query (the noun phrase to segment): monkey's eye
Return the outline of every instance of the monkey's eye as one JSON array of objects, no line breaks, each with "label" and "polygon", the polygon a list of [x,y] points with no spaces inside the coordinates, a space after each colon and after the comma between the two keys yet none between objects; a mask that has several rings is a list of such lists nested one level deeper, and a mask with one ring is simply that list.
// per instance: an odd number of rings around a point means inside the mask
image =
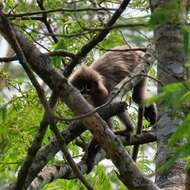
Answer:
[{"label": "monkey's eye", "polygon": [[91,89],[89,85],[85,85],[80,88],[80,92],[83,94],[89,94],[91,91]]},{"label": "monkey's eye", "polygon": [[85,89],[85,87],[83,86],[80,87],[80,92],[83,93]]},{"label": "monkey's eye", "polygon": [[91,90],[90,86],[88,85],[84,86],[86,87],[86,91],[88,94]]}]

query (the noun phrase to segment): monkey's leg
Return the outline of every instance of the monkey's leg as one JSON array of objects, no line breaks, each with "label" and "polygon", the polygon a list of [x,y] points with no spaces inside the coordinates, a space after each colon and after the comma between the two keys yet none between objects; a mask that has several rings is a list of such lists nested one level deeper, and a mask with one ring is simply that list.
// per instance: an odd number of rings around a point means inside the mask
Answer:
[{"label": "monkey's leg", "polygon": [[145,95],[147,80],[147,78],[142,79],[133,89],[133,92],[132,97],[133,101],[139,105],[143,103],[141,102],[145,99]]},{"label": "monkey's leg", "polygon": [[188,167],[188,170],[186,172],[185,185],[185,190],[190,190],[190,170]]},{"label": "monkey's leg", "polygon": [[124,112],[123,112],[119,114],[118,115],[119,118],[125,126],[127,128],[124,130],[115,132],[116,135],[120,135],[128,137],[129,139],[131,138],[131,134],[132,134],[134,128],[129,116],[127,111],[126,111]]},{"label": "monkey's leg", "polygon": [[87,166],[87,173],[88,173],[92,170],[94,163],[95,160],[94,160],[97,153],[100,149],[100,147],[95,138],[93,137],[88,147],[87,152],[85,159]]},{"label": "monkey's leg", "polygon": [[[142,79],[134,88],[133,91],[132,99],[133,97],[134,102],[138,104],[139,105],[138,112],[138,118],[136,134],[141,134],[143,126],[143,117],[145,114],[145,108],[141,105],[143,100],[145,99],[145,95],[147,82],[147,78]],[[136,160],[138,155],[139,147],[141,146],[137,145],[134,145],[132,153],[132,158],[135,162]]]},{"label": "monkey's leg", "polygon": [[[94,163],[95,159],[94,161],[96,155],[100,149],[100,147],[97,142],[94,136],[90,143],[88,147],[87,153],[85,158],[87,166],[87,173],[88,173],[92,170]],[[125,130],[115,132],[116,135],[121,135],[127,137],[129,140],[131,137],[131,135],[133,131],[133,125],[131,121],[130,120],[129,116],[127,112],[123,112],[119,114],[118,115],[118,116],[123,123],[125,124],[126,128]],[[107,122],[110,128],[113,129],[113,125],[112,120],[111,118],[107,120]]]},{"label": "monkey's leg", "polygon": [[[94,163],[95,159],[94,161],[96,155],[100,149],[100,147],[98,143],[94,137],[93,137],[88,147],[86,156],[85,158],[87,166],[87,173],[88,173],[92,170]],[[111,129],[113,129],[113,125],[112,120],[110,117],[107,121],[108,125]]]},{"label": "monkey's leg", "polygon": [[151,125],[155,124],[158,118],[156,117],[158,117],[158,113],[156,104],[155,103],[149,106],[145,107],[144,113],[144,117],[147,118],[145,119],[149,121]]},{"label": "monkey's leg", "polygon": [[[138,111],[138,120],[136,134],[137,135],[142,133],[143,123],[144,108],[143,106],[139,106]],[[139,149],[139,145],[134,145],[132,154],[132,158],[136,163],[136,161],[138,154]]]},{"label": "monkey's leg", "polygon": [[[142,79],[136,86],[135,86],[133,90],[133,93],[132,97],[135,103],[136,103],[140,106],[142,103],[142,102],[146,97],[146,88],[147,78]],[[157,109],[156,104],[152,104],[152,105],[145,107],[144,112],[144,117],[149,121],[151,125],[154,124],[157,120]]]},{"label": "monkey's leg", "polygon": [[[143,78],[134,88],[133,91],[133,95],[132,97],[135,103],[136,103],[139,105],[138,114],[138,118],[137,129],[136,134],[141,134],[143,126],[143,115],[149,121],[151,125],[155,123],[157,120],[157,111],[156,104],[153,104],[149,106],[145,107],[144,107],[141,105],[143,100],[145,99],[146,95],[146,88],[147,78]],[[133,149],[132,156],[133,160],[136,161],[138,155],[139,145],[135,145]]]}]

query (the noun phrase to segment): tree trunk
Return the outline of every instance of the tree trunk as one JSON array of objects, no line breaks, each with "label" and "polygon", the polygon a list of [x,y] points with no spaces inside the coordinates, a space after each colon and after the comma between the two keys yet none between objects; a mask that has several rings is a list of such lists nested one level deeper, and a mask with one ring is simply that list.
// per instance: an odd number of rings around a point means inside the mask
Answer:
[{"label": "tree trunk", "polygon": [[[166,19],[156,23],[155,22],[154,37],[156,51],[158,58],[158,76],[165,84],[182,81],[184,78],[184,72],[183,65],[185,61],[183,50],[183,46],[182,27],[184,23],[186,15],[186,0],[179,0],[181,1],[173,0],[151,0],[151,7],[153,14],[153,20],[155,14],[157,17],[161,14],[165,15]],[[167,113],[164,112],[163,105],[159,105],[159,112],[160,116],[159,123],[157,130],[157,144],[156,167],[157,171],[174,153],[167,147],[167,141],[171,135],[175,132],[176,128],[179,124],[179,120],[171,117],[172,110],[168,110]],[[184,162],[181,160],[177,160],[174,165],[170,168],[161,173],[156,172],[156,176],[155,183],[161,188],[168,189],[184,189]],[[168,14],[170,10],[177,14],[173,15]],[[176,10],[174,9],[174,5],[177,5]],[[162,10],[162,12],[159,11]]]}]

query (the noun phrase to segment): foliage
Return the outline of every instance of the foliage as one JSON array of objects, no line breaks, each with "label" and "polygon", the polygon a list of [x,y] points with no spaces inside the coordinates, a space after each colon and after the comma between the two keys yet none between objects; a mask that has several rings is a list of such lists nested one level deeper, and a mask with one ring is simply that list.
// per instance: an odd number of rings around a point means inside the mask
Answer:
[{"label": "foliage", "polygon": [[[10,68],[6,68],[6,64],[2,64],[0,72],[0,89],[1,91],[6,90],[11,94],[11,98],[9,99],[1,93],[0,100],[0,186],[6,184],[15,179],[17,173],[24,160],[28,150],[33,140],[43,115],[44,111],[39,102],[36,92],[24,74],[15,75],[15,72],[11,72],[11,68],[14,67],[18,70],[18,63],[12,62]],[[51,25],[53,30],[57,35],[58,42],[53,41],[44,23],[34,18],[40,15],[15,17],[11,20],[23,31],[29,40],[33,42],[44,52],[58,50],[62,50],[76,53],[103,28],[106,21],[112,16],[113,11],[89,11],[87,7],[86,11],[59,11],[46,14],[48,21]],[[106,50],[125,43],[134,43],[141,48],[151,40],[152,34],[150,26],[171,22],[178,24],[179,19],[179,8],[177,0],[171,0],[161,9],[157,9],[149,21],[149,17],[150,11],[148,7],[149,0],[133,0],[129,7],[133,11],[138,11],[143,14],[128,16],[127,12],[118,20],[117,24],[126,25],[126,27],[112,29],[106,39],[90,52],[83,62],[87,64],[92,64],[93,60],[105,53]],[[189,129],[190,117],[187,113],[189,109],[190,95],[189,89],[190,81],[182,83],[177,83],[165,86],[160,94],[147,101],[149,103],[163,101],[166,105],[165,109],[171,109],[175,110],[174,115],[180,117],[183,121],[181,125],[173,136],[169,142],[172,146],[182,138],[187,143],[177,150],[177,154],[170,163],[173,163],[178,156],[183,157],[187,159],[190,154],[188,149],[190,136]],[[86,176],[96,189],[114,189],[124,190],[126,188],[118,178],[114,168],[109,169],[99,164],[92,173]],[[46,10],[59,8],[72,9],[77,9],[83,7],[99,6],[100,0],[92,1],[87,0],[79,1],[45,0],[44,5]],[[35,0],[28,1],[20,0],[16,1],[12,0],[7,0],[3,10],[8,13],[26,13],[40,10]],[[65,180],[59,179],[50,184],[46,185],[43,189],[51,190],[56,189],[74,190],[85,189],[83,185],[77,180]],[[140,158],[137,165],[149,175],[152,171],[152,166],[153,160],[151,160],[144,154],[145,150],[143,145],[140,150]],[[54,66],[63,70],[70,60],[68,57],[55,56],[52,58]],[[68,118],[73,116],[69,109],[61,103],[57,104],[56,112],[61,114]],[[184,51],[187,56],[189,48],[188,46],[189,42],[188,29],[184,27],[183,31],[184,43]],[[72,142],[68,147],[72,155],[80,158],[81,149]],[[103,2],[102,6],[107,7],[116,8],[118,4],[118,0],[112,0]],[[43,145],[47,144],[53,136],[49,129],[43,141]],[[58,155],[48,163],[51,165],[63,161],[62,156]],[[91,134],[87,132],[81,135],[85,142],[91,138]],[[67,123],[60,123],[58,127],[61,130],[67,127]],[[136,113],[134,113],[135,108],[130,115],[136,123]],[[45,85],[46,96],[49,97],[50,91]],[[121,129],[121,124],[115,120],[117,129]],[[144,124],[149,125],[146,121]]]},{"label": "foliage", "polygon": [[[31,144],[38,128],[43,115],[43,109],[39,102],[38,96],[33,88],[30,83],[25,80],[18,79],[13,81],[7,73],[1,73],[0,77],[3,79],[9,89],[9,92],[14,94],[13,95],[10,101],[6,102],[4,98],[0,95],[0,158],[0,178],[2,182],[9,179],[15,178],[15,174],[23,161],[27,152],[27,151]],[[44,144],[47,144],[52,137],[50,130],[46,133],[46,137],[44,139]],[[58,109],[60,111],[66,110],[64,112],[69,114],[70,112],[63,106],[59,106]],[[76,152],[76,148],[72,148],[72,150]]]},{"label": "foliage", "polygon": [[[163,87],[161,92],[156,96],[153,97],[149,99],[146,103],[150,104],[152,102],[159,102],[163,104],[164,104],[164,112],[168,112],[168,110],[174,110],[169,112],[173,114],[172,116],[174,119],[177,118],[181,120],[181,124],[178,127],[175,133],[169,138],[168,145],[170,148],[175,149],[175,155],[168,160],[159,170],[160,171],[166,170],[172,166],[177,159],[182,158],[188,161],[189,161],[190,151],[189,147],[190,145],[190,115],[189,111],[190,105],[190,80],[187,80],[187,81],[169,84]],[[179,144],[181,145],[179,146],[175,146]]]},{"label": "foliage", "polygon": [[180,16],[181,8],[182,8],[181,4],[179,0],[170,0],[166,2],[164,2],[162,7],[157,8],[151,16],[150,24],[154,26],[157,25],[166,24],[164,23],[171,24],[169,23],[175,24],[179,24],[181,20]]},{"label": "foliage", "polygon": [[[0,173],[0,177],[9,176],[10,170],[15,173],[23,160],[23,155],[25,155],[27,150],[29,147],[41,119],[42,111],[41,105],[39,108],[39,103],[36,94],[33,89],[30,88],[19,97],[14,95],[10,102],[1,106],[2,107],[1,111],[2,113],[0,120],[0,151],[1,149],[0,156],[1,163],[0,168],[1,172]],[[12,172],[11,177],[14,174]]]},{"label": "foliage", "polygon": [[[90,181],[94,188],[99,190],[103,190],[108,189],[106,190],[111,190],[115,188],[121,190],[127,190],[125,186],[120,182],[122,181],[118,181],[116,172],[113,170],[112,169],[109,173],[103,165],[98,165],[97,167],[96,165],[95,173],[92,175],[90,175],[86,176],[89,181]],[[79,181],[75,180],[57,180],[47,185],[42,189],[47,190],[54,190],[52,189],[60,190],[64,188],[64,190],[84,190],[86,189]]]}]

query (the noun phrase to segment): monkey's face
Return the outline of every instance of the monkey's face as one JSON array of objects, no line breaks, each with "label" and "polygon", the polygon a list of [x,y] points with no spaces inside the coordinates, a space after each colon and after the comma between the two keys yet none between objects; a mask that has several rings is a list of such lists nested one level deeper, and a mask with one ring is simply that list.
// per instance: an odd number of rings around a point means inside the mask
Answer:
[{"label": "monkey's face", "polygon": [[72,84],[85,96],[92,96],[98,93],[99,93],[98,85],[96,81],[93,81],[81,79],[81,80],[76,81]]},{"label": "monkey's face", "polygon": [[76,88],[80,90],[80,91],[88,102],[93,105],[96,106],[98,106],[102,104],[106,101],[108,94],[108,92],[106,88],[103,83],[97,80],[98,81],[88,80],[79,80],[74,82],[77,82],[72,84],[76,87]]},{"label": "monkey's face", "polygon": [[92,69],[87,67],[82,67],[74,72],[69,78],[69,82],[79,90],[81,90],[80,91],[86,99],[91,99],[91,103],[92,101],[94,105],[99,105],[102,101],[103,103],[108,95],[108,91],[104,84],[103,75],[102,77],[99,73]]}]

